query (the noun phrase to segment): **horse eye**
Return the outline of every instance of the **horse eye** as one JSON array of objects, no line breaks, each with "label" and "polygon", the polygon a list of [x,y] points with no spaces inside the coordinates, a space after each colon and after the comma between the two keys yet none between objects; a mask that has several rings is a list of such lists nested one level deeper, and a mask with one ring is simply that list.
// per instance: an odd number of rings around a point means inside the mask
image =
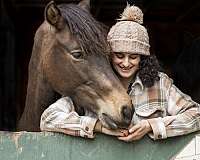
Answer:
[{"label": "horse eye", "polygon": [[72,51],[71,54],[74,58],[79,59],[83,58],[83,55],[82,51]]}]

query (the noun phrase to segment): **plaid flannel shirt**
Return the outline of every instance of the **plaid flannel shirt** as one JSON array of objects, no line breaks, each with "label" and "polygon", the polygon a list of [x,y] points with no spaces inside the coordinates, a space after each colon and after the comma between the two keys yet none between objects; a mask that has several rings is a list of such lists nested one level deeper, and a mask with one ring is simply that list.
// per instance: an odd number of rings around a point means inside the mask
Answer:
[{"label": "plaid flannel shirt", "polygon": [[75,111],[75,109],[72,100],[68,97],[63,97],[48,107],[43,113],[41,117],[40,126],[41,131],[47,131],[60,132],[68,135],[79,136],[89,138],[94,138],[94,134],[93,132],[95,124],[96,124],[97,118],[93,118],[93,114],[87,114],[87,116],[79,116]]},{"label": "plaid flannel shirt", "polygon": [[[152,128],[152,132],[148,135],[154,139],[162,139],[175,136],[187,134],[196,131],[200,129],[200,105],[195,102],[187,95],[183,93],[174,85],[172,80],[164,73],[159,73],[160,79],[159,81],[155,82],[154,86],[147,88],[144,87],[138,75],[131,87],[130,94],[135,110],[132,120],[132,124],[136,124],[144,119],[148,120]],[[94,129],[97,119],[92,116],[89,112],[84,116],[80,116],[75,112],[73,104],[69,97],[63,97],[46,109],[42,115],[41,120],[40,127],[42,131],[51,131],[60,132],[71,135],[92,138],[94,137]]]}]

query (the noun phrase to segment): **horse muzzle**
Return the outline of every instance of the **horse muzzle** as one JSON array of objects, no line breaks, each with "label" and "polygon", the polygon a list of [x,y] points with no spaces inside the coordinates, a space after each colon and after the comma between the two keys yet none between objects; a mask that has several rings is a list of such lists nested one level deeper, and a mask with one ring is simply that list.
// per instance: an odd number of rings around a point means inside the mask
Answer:
[{"label": "horse muzzle", "polygon": [[113,120],[112,117],[105,113],[102,113],[102,115],[103,121],[107,124],[105,125],[109,127],[108,128],[112,129],[123,128],[128,128],[129,124],[130,125],[134,111],[130,107],[126,106],[123,106],[121,112],[122,118],[121,122]]},{"label": "horse muzzle", "polygon": [[113,129],[117,129],[118,127],[118,126],[115,122],[111,117],[104,113],[103,112],[102,117],[103,119],[106,124],[107,126],[108,124],[108,128]]},{"label": "horse muzzle", "polygon": [[122,121],[122,127],[123,127],[127,128],[130,124],[133,116],[134,111],[133,108],[131,108],[127,106],[123,106],[121,112],[123,120]]}]

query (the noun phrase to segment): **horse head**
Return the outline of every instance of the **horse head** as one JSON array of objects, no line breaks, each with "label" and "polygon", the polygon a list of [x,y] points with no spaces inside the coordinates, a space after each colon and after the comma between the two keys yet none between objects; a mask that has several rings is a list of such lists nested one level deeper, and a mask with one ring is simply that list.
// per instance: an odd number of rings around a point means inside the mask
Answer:
[{"label": "horse head", "polygon": [[[31,121],[33,126],[34,124],[30,117],[40,117],[45,108],[49,106],[53,101],[53,96],[57,93],[63,96],[68,96],[72,98],[78,112],[82,108],[94,113],[99,119],[105,127],[112,128],[123,127],[127,127],[130,123],[133,114],[132,110],[131,100],[126,91],[113,71],[110,65],[108,56],[110,49],[106,39],[106,33],[102,25],[95,20],[86,9],[90,3],[86,3],[87,7],[81,2],[79,5],[67,4],[62,4],[57,6],[54,2],[50,2],[45,9],[45,21],[39,28],[36,33],[32,55],[29,66],[29,78],[25,110],[21,118],[26,122]],[[39,120],[36,120],[35,124],[36,126],[27,130],[35,130],[34,128],[39,127]],[[88,2],[87,0],[83,2]]]}]

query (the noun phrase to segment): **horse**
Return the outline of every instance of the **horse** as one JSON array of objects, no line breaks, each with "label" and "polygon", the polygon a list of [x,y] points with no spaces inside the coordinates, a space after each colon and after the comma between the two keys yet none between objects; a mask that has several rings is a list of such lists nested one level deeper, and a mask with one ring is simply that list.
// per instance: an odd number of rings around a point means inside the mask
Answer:
[{"label": "horse", "polygon": [[178,56],[178,57],[173,67],[172,75],[176,85],[183,91],[192,97],[193,100],[199,103],[200,103],[200,71],[199,73],[200,65],[200,53],[199,55],[200,49],[200,37],[195,38],[185,37],[187,38],[187,42],[184,46],[184,47]]},{"label": "horse", "polygon": [[46,5],[44,13],[45,20],[37,30],[34,39],[34,43],[31,58],[29,64],[29,75],[25,107],[19,122],[18,125],[18,130],[35,131],[40,131],[39,127],[41,114],[51,104],[60,96],[67,96],[71,97],[75,105],[76,111],[81,114],[81,111],[89,111],[95,114],[105,127],[115,129],[119,127],[126,127],[130,124],[133,113],[133,109],[130,98],[126,91],[113,71],[110,64],[108,53],[111,51],[106,39],[107,34],[104,27],[91,16],[87,9],[90,3],[88,0],[84,0],[77,4],[64,4],[56,5],[54,1]]}]

